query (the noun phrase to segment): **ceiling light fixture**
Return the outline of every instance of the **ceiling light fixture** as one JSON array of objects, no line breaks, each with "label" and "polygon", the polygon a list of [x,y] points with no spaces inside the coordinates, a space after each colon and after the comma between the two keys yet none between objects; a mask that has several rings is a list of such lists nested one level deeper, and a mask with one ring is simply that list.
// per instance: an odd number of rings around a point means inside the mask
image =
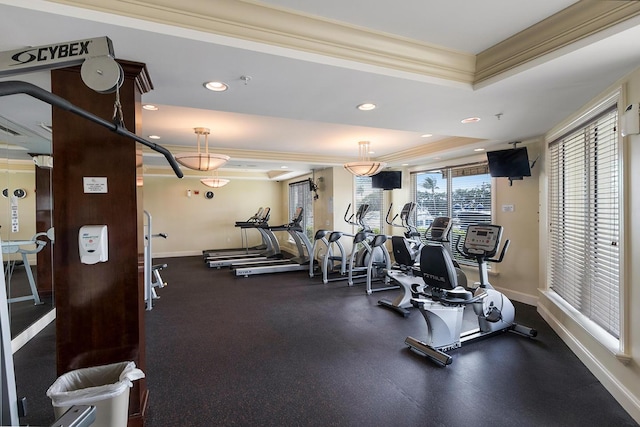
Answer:
[{"label": "ceiling light fixture", "polygon": [[[205,171],[217,169],[227,162],[231,157],[221,154],[209,153],[208,148],[208,136],[210,132],[209,128],[199,127],[193,129],[197,136],[197,152],[187,152],[179,153],[175,155],[177,162],[186,167],[195,170]],[[200,143],[200,137],[204,135],[205,147],[204,152],[201,152]]]},{"label": "ceiling light fixture", "polygon": [[476,152],[480,152],[485,151],[485,148],[477,148],[473,150]]},{"label": "ceiling light fixture", "polygon": [[211,91],[220,92],[226,91],[228,89],[228,85],[222,82],[212,81],[210,82],[206,82],[204,83],[204,87]]},{"label": "ceiling light fixture", "polygon": [[149,135],[148,138],[151,139],[158,140],[162,138],[158,135]]},{"label": "ceiling light fixture", "polygon": [[422,134],[421,137],[424,138],[428,138],[434,135],[430,134],[426,133],[428,134]]},{"label": "ceiling light fixture", "polygon": [[478,117],[471,117],[461,120],[461,122],[463,124],[479,122],[481,119]]},{"label": "ceiling light fixture", "polygon": [[230,180],[218,177],[218,171],[217,169],[212,172],[212,177],[210,178],[201,179],[200,182],[206,186],[213,188],[219,188],[224,186],[230,182]]},{"label": "ceiling light fixture", "polygon": [[150,111],[157,111],[159,108],[155,105],[149,104],[145,104],[141,107],[144,109]]},{"label": "ceiling light fixture", "polygon": [[376,105],[372,103],[365,103],[358,105],[356,108],[362,111],[368,111],[372,110],[376,108]]},{"label": "ceiling light fixture", "polygon": [[372,176],[380,172],[386,165],[384,162],[372,161],[369,156],[370,150],[370,141],[359,141],[359,161],[345,163],[344,168],[354,175],[359,176]]}]

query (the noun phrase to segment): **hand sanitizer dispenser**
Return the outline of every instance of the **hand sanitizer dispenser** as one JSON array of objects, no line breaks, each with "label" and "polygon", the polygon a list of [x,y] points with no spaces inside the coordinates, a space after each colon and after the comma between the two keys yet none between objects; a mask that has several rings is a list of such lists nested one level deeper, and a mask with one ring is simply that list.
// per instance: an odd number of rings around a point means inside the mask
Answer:
[{"label": "hand sanitizer dispenser", "polygon": [[106,262],[108,259],[108,240],[107,225],[85,225],[80,228],[79,233],[79,252],[81,262],[85,264],[95,264],[99,262]]}]

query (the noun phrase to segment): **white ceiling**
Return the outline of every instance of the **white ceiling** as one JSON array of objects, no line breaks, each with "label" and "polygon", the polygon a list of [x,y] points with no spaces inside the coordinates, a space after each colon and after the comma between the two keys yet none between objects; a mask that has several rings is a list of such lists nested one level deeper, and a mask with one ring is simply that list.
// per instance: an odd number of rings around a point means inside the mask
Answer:
[{"label": "white ceiling", "polygon": [[[232,160],[219,172],[279,170],[283,165],[295,175],[357,157],[357,141],[369,139],[375,152],[371,157],[386,156],[456,137],[470,138],[450,150],[440,145],[436,152],[390,162],[390,166],[438,163],[433,159],[473,156],[473,148],[508,148],[507,143],[539,137],[623,76],[640,66],[640,22],[631,20],[480,85],[435,79],[356,61],[295,50],[273,44],[72,7],[42,0],[0,0],[0,51],[105,36],[113,41],[116,58],[146,63],[155,89],[143,96],[143,102],[159,105],[159,112],[143,111],[141,136],[160,135],[158,143],[174,150],[195,145],[194,127],[210,127],[212,151],[232,153]],[[457,0],[442,1],[334,0],[274,0],[235,2],[239,5],[267,5],[309,17],[437,46],[452,52],[476,55],[576,2],[567,0],[487,0],[480,2]],[[22,95],[0,97],[0,125],[20,128],[28,137],[13,139],[0,133],[0,140],[23,148],[12,153],[43,152],[51,136],[38,125],[51,123],[49,106]],[[39,72],[0,78],[0,80],[26,80],[49,90],[48,72]],[[220,79],[230,85],[228,92],[214,93],[203,89],[203,82]],[[379,108],[370,112],[357,111],[356,104],[373,101]],[[161,158],[145,154],[145,164],[165,164]],[[477,116],[483,120],[474,124],[460,124],[463,117]],[[167,0],[145,2],[177,7]],[[198,1],[183,0],[184,10]],[[123,2],[104,0],[105,7]],[[425,133],[433,134],[432,138],[420,138]],[[245,84],[240,76],[251,76]]]}]

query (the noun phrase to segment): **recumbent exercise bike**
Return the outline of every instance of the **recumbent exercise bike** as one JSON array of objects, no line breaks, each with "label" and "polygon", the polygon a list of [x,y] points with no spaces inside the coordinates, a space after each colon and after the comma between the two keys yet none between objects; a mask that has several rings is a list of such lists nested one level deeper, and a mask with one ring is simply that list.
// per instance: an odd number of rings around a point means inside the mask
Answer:
[{"label": "recumbent exercise bike", "polygon": [[[428,334],[425,342],[409,336],[404,342],[414,351],[424,355],[445,366],[452,362],[452,357],[445,352],[461,347],[463,343],[469,342],[507,331],[513,331],[527,337],[537,337],[537,330],[515,323],[515,308],[507,297],[493,288],[488,280],[487,262],[501,263],[510,243],[507,239],[498,259],[491,258],[498,252],[503,229],[500,225],[476,224],[468,227],[461,252],[467,259],[475,259],[478,265],[480,281],[474,293],[459,285],[451,254],[443,245],[427,245],[423,247],[420,257],[420,269],[427,292],[414,285],[412,304],[419,309],[426,321]],[[478,327],[466,332],[462,331],[464,308],[471,305],[477,317]]]},{"label": "recumbent exercise bike", "polygon": [[[392,269],[385,270],[385,274],[395,283],[400,284],[401,292],[392,300],[384,298],[378,301],[379,306],[391,309],[405,317],[409,316],[412,305],[411,299],[414,287],[424,294],[428,292],[423,281],[418,261],[424,245],[420,239],[416,241],[414,232],[411,228],[407,227],[408,232],[403,236],[392,236],[392,244],[393,252],[396,263]],[[449,217],[436,217],[424,234],[425,241],[429,244],[441,244],[448,245],[448,239],[453,223]],[[466,277],[454,259],[454,266],[456,270],[458,285],[466,287],[467,282]],[[412,216],[412,206],[405,205],[401,214],[408,218]],[[409,210],[405,216],[405,209]],[[405,222],[410,226],[410,222]]]}]

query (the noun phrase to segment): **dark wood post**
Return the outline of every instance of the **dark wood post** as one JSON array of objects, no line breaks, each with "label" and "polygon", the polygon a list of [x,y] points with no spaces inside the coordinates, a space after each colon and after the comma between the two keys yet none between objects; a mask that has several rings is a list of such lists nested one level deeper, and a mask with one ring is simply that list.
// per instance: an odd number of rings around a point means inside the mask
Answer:
[{"label": "dark wood post", "polygon": [[[144,324],[142,211],[138,205],[141,190],[136,187],[136,143],[71,113],[53,107],[53,188],[55,237],[54,266],[55,297],[57,310],[56,333],[57,371],[59,375],[74,369],[124,361],[134,361],[140,369],[145,370],[145,343]],[[79,67],[52,71],[52,92],[104,119],[111,120],[113,115],[115,94],[99,94],[88,88],[82,81]],[[126,74],[120,93],[125,126],[132,132],[138,132],[141,119],[141,95],[152,88],[145,64],[119,61]],[[90,265],[80,263],[78,236],[79,228],[84,225],[108,225],[109,261]],[[143,425],[148,393],[145,380],[139,380],[131,390],[129,410],[129,426]],[[83,178],[106,178],[107,193],[84,192]]]}]

